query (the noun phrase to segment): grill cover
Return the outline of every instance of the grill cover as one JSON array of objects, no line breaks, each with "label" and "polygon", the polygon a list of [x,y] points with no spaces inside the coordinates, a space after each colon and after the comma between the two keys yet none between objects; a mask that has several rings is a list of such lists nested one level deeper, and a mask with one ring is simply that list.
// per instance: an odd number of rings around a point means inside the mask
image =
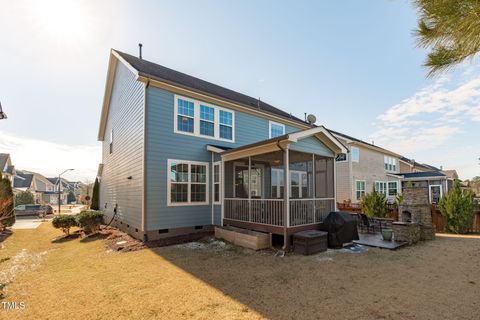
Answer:
[{"label": "grill cover", "polygon": [[357,227],[357,219],[352,215],[348,213],[344,212],[331,212],[324,220],[322,230],[328,232],[328,243],[329,247],[333,248],[337,248],[342,247],[344,243],[348,243],[354,240],[359,240],[359,237]]}]

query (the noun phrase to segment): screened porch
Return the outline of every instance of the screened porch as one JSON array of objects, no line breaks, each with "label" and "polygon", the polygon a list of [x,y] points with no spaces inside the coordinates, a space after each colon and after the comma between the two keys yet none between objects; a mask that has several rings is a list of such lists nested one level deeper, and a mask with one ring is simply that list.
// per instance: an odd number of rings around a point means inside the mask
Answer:
[{"label": "screened porch", "polygon": [[[286,148],[282,150],[253,155],[224,162],[224,178],[223,223],[227,225],[233,225],[277,233],[283,233],[282,229],[314,225],[321,223],[326,216],[335,209],[334,158],[320,155],[292,150]],[[267,225],[274,228],[265,228]]]}]

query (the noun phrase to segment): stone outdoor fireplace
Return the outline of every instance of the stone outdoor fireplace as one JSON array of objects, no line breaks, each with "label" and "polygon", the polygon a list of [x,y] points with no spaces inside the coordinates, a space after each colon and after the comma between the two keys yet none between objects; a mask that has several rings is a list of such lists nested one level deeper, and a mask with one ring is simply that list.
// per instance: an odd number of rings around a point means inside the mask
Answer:
[{"label": "stone outdoor fireplace", "polygon": [[393,233],[396,241],[405,241],[410,244],[418,242],[420,240],[430,240],[435,238],[435,227],[432,226],[432,222],[431,209],[429,201],[429,192],[428,187],[416,187],[403,187],[403,193],[404,199],[403,203],[399,205],[399,221],[392,224]]}]

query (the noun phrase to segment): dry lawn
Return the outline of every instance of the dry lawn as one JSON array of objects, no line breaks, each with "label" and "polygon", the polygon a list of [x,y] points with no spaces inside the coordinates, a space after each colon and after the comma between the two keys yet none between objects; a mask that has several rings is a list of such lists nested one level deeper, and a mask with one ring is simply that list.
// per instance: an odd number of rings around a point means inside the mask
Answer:
[{"label": "dry lawn", "polygon": [[364,253],[349,253],[331,252],[309,257],[292,255],[281,258],[268,253],[255,253],[228,246],[191,244],[123,253],[106,251],[102,240],[83,241],[74,239],[59,243],[50,242],[61,233],[45,223],[35,230],[18,230],[0,245],[0,258],[11,258],[0,263],[0,281],[11,281],[4,290],[6,294],[4,301],[26,302],[25,310],[8,311],[0,310],[0,319],[253,319],[262,318],[285,319],[480,319],[480,237],[439,237],[434,241],[395,251],[372,249]]}]

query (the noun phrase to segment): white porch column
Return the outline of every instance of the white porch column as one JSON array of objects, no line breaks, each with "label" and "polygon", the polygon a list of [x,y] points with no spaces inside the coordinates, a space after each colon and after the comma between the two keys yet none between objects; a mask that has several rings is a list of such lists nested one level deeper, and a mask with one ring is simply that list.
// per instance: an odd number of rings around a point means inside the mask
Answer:
[{"label": "white porch column", "polygon": [[220,179],[220,188],[221,216],[221,226],[225,225],[224,224],[224,209],[225,205],[224,201],[225,197],[225,187],[223,186],[225,179],[222,177],[225,177],[225,169],[223,157],[222,156],[220,167],[221,175],[222,179]]},{"label": "white porch column", "polygon": [[290,184],[289,163],[289,148],[290,147],[286,146],[284,154],[284,196],[285,212],[285,216],[286,222],[285,220],[284,224],[287,228],[290,227],[290,208],[289,204],[290,196]]},{"label": "white porch column", "polygon": [[334,211],[338,211],[337,202],[337,191],[336,186],[337,182],[336,165],[336,153],[335,156],[333,158],[333,180],[334,188]]},{"label": "white porch column", "polygon": [[250,223],[252,221],[251,212],[251,158],[249,155],[248,160],[248,213]]},{"label": "white porch column", "polygon": [[214,162],[214,154],[215,153],[211,152],[211,169],[210,174],[211,172],[211,179],[208,188],[211,188],[211,222],[213,226],[214,224],[214,208],[215,192],[214,188],[215,184],[214,171],[215,167]]}]

